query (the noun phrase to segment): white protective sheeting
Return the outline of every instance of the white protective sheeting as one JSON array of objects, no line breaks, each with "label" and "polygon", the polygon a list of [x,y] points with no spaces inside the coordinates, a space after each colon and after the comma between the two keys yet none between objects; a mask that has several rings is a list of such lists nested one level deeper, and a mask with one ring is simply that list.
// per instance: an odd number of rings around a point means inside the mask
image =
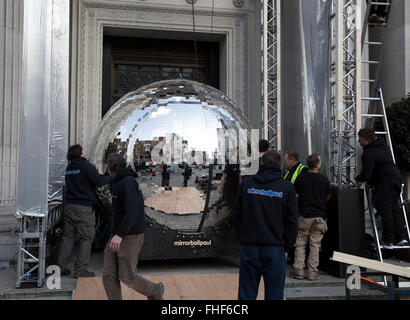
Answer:
[{"label": "white protective sheeting", "polygon": [[66,162],[66,152],[68,144],[68,108],[69,54],[69,0],[24,0],[23,34],[23,45],[21,87],[20,119],[17,204],[17,215],[24,215],[40,217],[47,216],[48,200],[61,200]]},{"label": "white protective sheeting", "polygon": [[331,7],[331,1],[327,0],[299,0],[300,27],[301,43],[301,63],[304,131],[309,154],[314,153],[320,153],[322,160],[322,169],[327,173],[326,165],[330,156],[328,145],[330,128],[329,97],[329,72],[330,68],[329,61],[329,23]]}]

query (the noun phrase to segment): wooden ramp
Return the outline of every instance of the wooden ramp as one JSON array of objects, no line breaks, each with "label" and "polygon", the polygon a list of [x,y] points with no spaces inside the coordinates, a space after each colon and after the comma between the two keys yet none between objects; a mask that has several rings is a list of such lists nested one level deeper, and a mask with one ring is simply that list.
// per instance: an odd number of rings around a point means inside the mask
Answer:
[{"label": "wooden ramp", "polygon": [[365,258],[334,251],[333,256],[331,260],[351,265],[355,265],[366,268],[385,273],[390,274],[401,276],[406,278],[410,278],[410,269],[408,268],[395,265]]},{"label": "wooden ramp", "polygon": [[[165,288],[164,297],[165,300],[237,300],[238,286],[238,274],[176,274],[174,275],[152,276],[143,276],[155,282],[162,282]],[[102,282],[102,278],[78,278],[77,285],[73,293],[73,300],[106,300],[107,298]],[[121,283],[123,296],[123,300],[146,300],[146,297],[127,287]],[[261,281],[257,300],[263,299],[264,295],[263,279]]]}]

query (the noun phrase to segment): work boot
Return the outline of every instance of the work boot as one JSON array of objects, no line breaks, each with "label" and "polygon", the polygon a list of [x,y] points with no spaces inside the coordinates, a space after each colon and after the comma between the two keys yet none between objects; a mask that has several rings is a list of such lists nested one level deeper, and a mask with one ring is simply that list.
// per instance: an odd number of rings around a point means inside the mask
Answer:
[{"label": "work boot", "polygon": [[373,13],[372,16],[371,14],[368,20],[369,23],[374,23],[376,22],[378,18],[377,14]]},{"label": "work boot", "polygon": [[61,276],[65,276],[70,275],[71,272],[70,269],[67,268],[60,265],[56,265],[60,268],[60,274]]},{"label": "work boot", "polygon": [[164,290],[164,286],[162,282],[158,282],[160,283],[157,283],[159,291],[157,294],[150,296],[148,296],[148,300],[164,300],[163,298]]},{"label": "work boot", "polygon": [[380,23],[381,24],[386,23],[386,22],[385,18],[381,17],[377,17],[376,23]]},{"label": "work boot", "polygon": [[84,277],[95,277],[95,273],[91,271],[85,270],[83,271],[81,271],[75,274],[76,279],[77,278]]},{"label": "work boot", "polygon": [[61,269],[61,276],[67,276],[71,274],[71,273],[70,269]]},{"label": "work boot", "polygon": [[317,272],[309,272],[307,278],[308,280],[313,281],[318,280],[320,278],[320,274]]},{"label": "work boot", "polygon": [[289,277],[294,278],[299,280],[303,280],[304,278],[303,270],[302,272],[294,270],[293,270],[289,272]]},{"label": "work boot", "polygon": [[387,249],[390,250],[394,249],[394,246],[392,242],[388,242],[380,241],[380,245],[383,249]]},{"label": "work boot", "polygon": [[401,247],[406,246],[410,245],[409,244],[407,240],[405,239],[404,239],[400,241],[395,245]]}]

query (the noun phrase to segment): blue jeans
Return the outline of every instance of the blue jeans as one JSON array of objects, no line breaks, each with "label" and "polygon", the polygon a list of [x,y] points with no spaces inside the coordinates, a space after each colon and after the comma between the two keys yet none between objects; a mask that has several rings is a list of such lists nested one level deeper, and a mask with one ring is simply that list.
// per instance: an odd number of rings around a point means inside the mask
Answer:
[{"label": "blue jeans", "polygon": [[260,245],[241,245],[240,262],[238,300],[255,300],[257,296],[261,276],[263,276],[265,289],[265,300],[283,300],[286,272],[286,261],[284,248],[280,246]]}]

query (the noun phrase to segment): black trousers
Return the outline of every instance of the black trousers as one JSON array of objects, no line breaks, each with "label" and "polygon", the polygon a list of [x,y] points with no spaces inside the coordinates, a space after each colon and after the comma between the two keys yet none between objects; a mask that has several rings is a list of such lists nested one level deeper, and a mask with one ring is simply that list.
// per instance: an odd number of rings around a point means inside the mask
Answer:
[{"label": "black trousers", "polygon": [[189,176],[184,176],[184,178],[183,187],[187,187],[187,184],[190,178]]},{"label": "black trousers", "polygon": [[405,222],[402,210],[400,206],[400,197],[401,187],[400,183],[394,182],[390,182],[388,183],[382,183],[375,186],[373,195],[374,203],[377,213],[381,215],[383,224],[383,242],[388,243],[396,243],[404,239],[408,240],[405,226]]}]

